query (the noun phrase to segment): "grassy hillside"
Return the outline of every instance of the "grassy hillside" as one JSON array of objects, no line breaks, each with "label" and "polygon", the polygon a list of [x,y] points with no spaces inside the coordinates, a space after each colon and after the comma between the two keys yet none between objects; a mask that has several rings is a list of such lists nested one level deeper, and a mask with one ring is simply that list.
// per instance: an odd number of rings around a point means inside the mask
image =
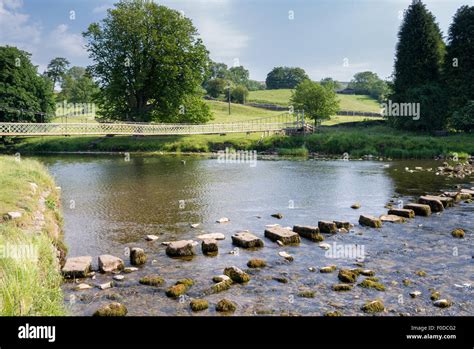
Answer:
[{"label": "grassy hillside", "polygon": [[[368,96],[362,95],[343,95],[337,94],[338,98],[340,101],[340,109],[343,110],[359,111],[364,112],[380,112],[380,105],[376,100]],[[272,90],[250,91],[247,101],[255,103],[266,103],[287,106],[291,96],[292,90],[288,89],[282,89],[278,90]]]}]

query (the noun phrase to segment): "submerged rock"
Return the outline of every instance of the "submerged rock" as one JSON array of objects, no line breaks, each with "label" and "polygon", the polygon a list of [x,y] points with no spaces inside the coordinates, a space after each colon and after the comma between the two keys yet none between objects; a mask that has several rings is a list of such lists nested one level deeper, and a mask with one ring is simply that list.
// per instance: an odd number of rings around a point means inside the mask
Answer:
[{"label": "submerged rock", "polygon": [[284,277],[276,276],[274,277],[272,277],[272,279],[280,283],[284,283],[284,284],[288,283],[288,279]]},{"label": "submerged rock", "polygon": [[272,214],[271,216],[278,219],[282,219],[283,217],[284,216],[280,213],[274,213],[276,214]]},{"label": "submerged rock", "polygon": [[148,275],[143,277],[139,279],[139,283],[145,285],[154,286],[158,286],[163,284],[164,283],[164,279],[158,275],[154,274],[150,275]]},{"label": "submerged rock", "polygon": [[357,280],[357,273],[353,271],[346,269],[341,269],[338,274],[338,278],[343,282],[348,283],[355,283]]},{"label": "submerged rock", "polygon": [[437,291],[433,291],[430,296],[430,298],[433,302],[434,301],[438,300],[441,296],[439,292]]},{"label": "submerged rock", "polygon": [[333,290],[337,292],[346,291],[350,291],[353,287],[353,285],[347,284],[336,284],[332,286]]},{"label": "submerged rock", "polygon": [[181,279],[176,282],[176,285],[181,284],[185,285],[186,287],[190,287],[194,285],[194,280],[190,278],[184,278],[186,279]]},{"label": "submerged rock", "polygon": [[374,228],[381,228],[382,226],[382,221],[378,218],[374,216],[370,215],[360,215],[359,220],[359,224],[362,225]]},{"label": "submerged rock", "polygon": [[98,257],[98,260],[99,270],[104,273],[111,272],[119,271],[124,269],[124,264],[123,260],[117,257],[110,255],[102,255]]},{"label": "submerged rock", "polygon": [[88,276],[92,269],[92,257],[88,256],[81,256],[75,257],[67,258],[65,264],[62,269],[62,273],[65,278],[83,278]]},{"label": "submerged rock", "polygon": [[262,268],[266,266],[266,261],[261,259],[252,259],[247,262],[247,266],[250,268]]},{"label": "submerged rock", "polygon": [[329,265],[331,266],[326,266],[319,269],[320,273],[331,273],[335,271],[337,267],[335,266],[337,265]]},{"label": "submerged rock", "polygon": [[279,227],[272,227],[274,228],[269,228],[265,229],[265,236],[271,240],[275,242],[279,240],[280,241],[284,244],[286,245],[291,244],[299,244],[300,242],[300,238],[298,234],[290,230]]},{"label": "submerged rock", "polygon": [[304,226],[296,225],[293,227],[293,231],[300,235],[301,237],[306,238],[310,240],[315,242],[319,242],[324,240],[324,237],[321,235],[318,227],[310,226]]},{"label": "submerged rock", "polygon": [[94,312],[93,316],[125,316],[128,312],[127,308],[122,304],[117,302],[113,302],[102,306]]},{"label": "submerged rock", "polygon": [[385,286],[382,284],[375,281],[368,279],[366,279],[357,285],[364,288],[372,288],[381,291],[385,291]]},{"label": "submerged rock", "polygon": [[318,224],[319,229],[321,233],[332,234],[336,234],[337,232],[337,224],[332,221],[319,221]]},{"label": "submerged rock", "polygon": [[428,205],[422,204],[411,203],[404,205],[404,209],[409,209],[414,211],[416,215],[423,216],[430,216],[431,214],[431,207]]},{"label": "submerged rock", "polygon": [[427,274],[426,272],[422,270],[419,270],[415,272],[415,274],[421,277],[425,277]]},{"label": "submerged rock", "polygon": [[190,306],[192,310],[192,311],[196,312],[201,311],[208,309],[209,305],[208,301],[203,299],[194,299],[190,302]]},{"label": "submerged rock", "polygon": [[329,311],[324,314],[324,316],[329,317],[339,317],[344,315],[340,312],[336,310],[337,311]]},{"label": "submerged rock", "polygon": [[303,298],[314,298],[315,296],[315,292],[310,290],[303,290],[298,293],[297,296]]},{"label": "submerged rock", "polygon": [[78,291],[89,289],[93,288],[92,287],[91,285],[85,283],[81,283],[77,285],[74,289]]},{"label": "submerged rock", "polygon": [[350,206],[352,209],[358,209],[362,206],[358,203],[355,203]]},{"label": "submerged rock", "polygon": [[454,230],[451,233],[452,236],[456,238],[464,238],[465,234],[464,230],[459,228]]},{"label": "submerged rock", "polygon": [[363,305],[361,309],[363,311],[367,313],[375,313],[384,311],[385,308],[383,302],[380,300],[373,300],[375,301],[370,301]]},{"label": "submerged rock", "polygon": [[252,234],[249,232],[239,232],[231,237],[232,241],[233,244],[240,247],[245,248],[259,248],[264,246],[264,245],[263,241],[256,236]]},{"label": "submerged rock", "polygon": [[368,269],[365,269],[360,271],[360,274],[364,276],[373,277],[375,274],[376,273],[372,270]]},{"label": "submerged rock", "polygon": [[229,277],[227,280],[223,280],[219,282],[212,286],[211,287],[211,293],[219,293],[226,290],[230,289],[231,286],[233,282],[232,281]]},{"label": "submerged rock", "polygon": [[213,282],[218,283],[223,281],[227,281],[229,280],[231,281],[230,277],[229,277],[226,275],[217,275],[219,276],[215,276],[212,278]]},{"label": "submerged rock", "polygon": [[282,251],[278,253],[279,255],[280,256],[284,258],[286,260],[292,262],[294,259],[294,257],[288,253],[284,251]]},{"label": "submerged rock", "polygon": [[184,284],[175,284],[175,285],[168,288],[165,293],[166,295],[166,296],[174,298],[178,297],[186,293],[188,289],[188,287]]},{"label": "submerged rock", "polygon": [[452,304],[453,303],[449,300],[445,299],[439,299],[441,300],[437,300],[432,304],[435,306],[441,308],[447,308],[451,306]]},{"label": "submerged rock", "polygon": [[195,252],[194,253],[194,248],[195,242],[192,240],[178,240],[180,241],[176,241],[170,242],[166,249],[166,254],[171,257],[185,257],[194,256]]},{"label": "submerged rock", "polygon": [[413,291],[408,294],[413,298],[415,298],[421,295],[421,292],[419,291]]},{"label": "submerged rock", "polygon": [[215,222],[220,223],[227,223],[231,221],[226,217],[223,217],[219,219]]},{"label": "submerged rock", "polygon": [[123,271],[125,273],[131,273],[139,270],[138,268],[134,267],[125,267]]},{"label": "submerged rock", "polygon": [[219,301],[216,306],[216,311],[221,312],[235,312],[235,311],[237,307],[235,303],[231,301],[226,299],[223,299]]},{"label": "submerged rock", "polygon": [[224,273],[224,275],[226,275],[233,281],[239,283],[245,283],[249,281],[250,280],[250,276],[246,273],[237,267],[236,266],[232,266],[232,267],[225,268]]},{"label": "submerged rock", "polygon": [[147,257],[143,249],[134,247],[130,251],[130,263],[133,265],[142,265],[146,263],[147,259]]}]

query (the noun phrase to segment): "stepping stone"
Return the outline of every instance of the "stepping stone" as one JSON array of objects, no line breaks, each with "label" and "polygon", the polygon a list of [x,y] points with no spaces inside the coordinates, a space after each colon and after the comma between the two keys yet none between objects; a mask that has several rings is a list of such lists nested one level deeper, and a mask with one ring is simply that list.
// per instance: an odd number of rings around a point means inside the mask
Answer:
[{"label": "stepping stone", "polygon": [[341,229],[342,228],[349,230],[350,230],[351,226],[351,223],[346,221],[334,221],[334,224],[335,222],[337,228]]},{"label": "stepping stone", "polygon": [[381,214],[380,219],[382,222],[399,223],[405,223],[405,218],[397,215],[392,215],[388,214],[390,215],[382,215]]},{"label": "stepping stone", "polygon": [[274,228],[269,228],[265,229],[265,237],[266,237],[275,242],[277,241],[281,241],[284,245],[291,244],[296,244],[300,243],[300,238],[298,234],[290,230],[279,227],[272,227]]},{"label": "stepping stone", "polygon": [[454,205],[454,199],[450,197],[440,196],[426,195],[425,197],[430,199],[439,200],[443,204],[444,208],[451,207],[455,206]]},{"label": "stepping stone", "polygon": [[404,209],[409,209],[414,211],[416,215],[423,216],[430,216],[431,214],[431,208],[429,205],[421,204],[411,203],[403,206]]},{"label": "stepping stone", "polygon": [[462,196],[461,193],[457,192],[443,192],[443,195],[446,197],[452,198],[454,201],[454,202],[458,202],[462,200]]},{"label": "stepping stone", "polygon": [[382,226],[382,221],[378,218],[374,216],[370,215],[360,215],[359,220],[359,224],[362,225],[374,228],[381,228]]},{"label": "stepping stone", "polygon": [[334,234],[338,233],[337,232],[337,224],[332,221],[319,221],[318,224],[319,229],[321,233]]},{"label": "stepping stone", "polygon": [[147,256],[144,251],[143,249],[134,247],[130,251],[130,262],[132,265],[136,265],[136,266],[145,264],[147,260]]},{"label": "stepping stone", "polygon": [[78,257],[72,257],[67,259],[63,268],[62,269],[62,273],[65,278],[80,278],[87,277],[90,272],[91,272],[92,268],[92,256],[80,256]]},{"label": "stepping stone", "polygon": [[461,189],[461,194],[467,194],[473,196],[474,196],[474,189]]},{"label": "stepping stone", "polygon": [[123,260],[117,257],[110,255],[102,255],[98,257],[98,260],[99,270],[104,273],[109,272],[119,271],[124,269],[124,264]]},{"label": "stepping stone", "polygon": [[166,254],[171,257],[187,257],[192,256],[195,254],[194,250],[195,242],[192,240],[178,240],[180,241],[176,241],[170,242],[166,249]]},{"label": "stepping stone", "polygon": [[208,255],[215,255],[218,253],[218,249],[217,240],[213,239],[205,239],[204,241],[203,239],[201,246],[203,254]]},{"label": "stepping stone", "polygon": [[396,215],[402,217],[409,218],[413,218],[415,217],[415,213],[414,210],[410,209],[393,208],[388,211],[389,216],[390,215]]},{"label": "stepping stone", "polygon": [[197,236],[197,239],[204,240],[210,239],[219,240],[223,240],[225,239],[225,235],[221,233],[207,233],[209,234],[204,234]]},{"label": "stepping stone", "polygon": [[443,203],[439,200],[434,198],[430,198],[427,196],[422,196],[418,199],[418,203],[423,204],[429,205],[431,209],[432,212],[440,212],[444,211],[444,207]]},{"label": "stepping stone", "polygon": [[264,245],[263,241],[261,239],[254,235],[249,232],[239,232],[232,236],[231,238],[234,245],[244,248],[252,248],[263,247]]},{"label": "stepping stone", "polygon": [[319,228],[314,226],[304,226],[296,225],[293,227],[293,231],[297,233],[302,237],[306,238],[312,241],[319,242],[324,240],[324,238],[320,233]]}]

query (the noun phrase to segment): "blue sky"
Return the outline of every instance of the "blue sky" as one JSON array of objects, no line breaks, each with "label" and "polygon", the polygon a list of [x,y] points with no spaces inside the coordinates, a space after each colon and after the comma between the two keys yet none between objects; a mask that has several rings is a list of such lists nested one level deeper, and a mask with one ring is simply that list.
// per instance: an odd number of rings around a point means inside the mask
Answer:
[{"label": "blue sky", "polygon": [[[275,66],[298,66],[304,68],[313,80],[329,76],[341,81],[349,81],[356,72],[372,70],[385,79],[392,74],[393,58],[402,11],[407,8],[412,0],[161,0],[156,2],[184,12],[184,15],[192,19],[214,60],[230,65],[241,64],[250,70],[251,79],[265,80],[266,74]],[[91,22],[98,21],[106,15],[106,9],[113,6],[114,0],[0,0],[0,45],[13,45],[31,52],[33,61],[41,72],[53,57],[62,56],[68,58],[73,65],[86,66],[90,64],[81,34]],[[425,0],[424,2],[435,16],[445,37],[456,9],[465,4],[474,5],[473,0]]]}]

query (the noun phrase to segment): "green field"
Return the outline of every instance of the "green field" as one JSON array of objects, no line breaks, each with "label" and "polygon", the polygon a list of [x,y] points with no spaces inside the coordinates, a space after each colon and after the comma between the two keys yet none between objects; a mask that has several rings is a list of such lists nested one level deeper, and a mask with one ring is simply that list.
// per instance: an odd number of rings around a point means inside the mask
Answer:
[{"label": "green field", "polygon": [[[340,101],[340,109],[344,110],[366,112],[372,112],[379,113],[381,108],[377,101],[369,96],[361,95],[344,95],[338,94],[337,96]],[[292,91],[289,89],[281,89],[277,90],[270,90],[250,91],[247,101],[252,103],[273,104],[283,106],[288,106]]]}]

